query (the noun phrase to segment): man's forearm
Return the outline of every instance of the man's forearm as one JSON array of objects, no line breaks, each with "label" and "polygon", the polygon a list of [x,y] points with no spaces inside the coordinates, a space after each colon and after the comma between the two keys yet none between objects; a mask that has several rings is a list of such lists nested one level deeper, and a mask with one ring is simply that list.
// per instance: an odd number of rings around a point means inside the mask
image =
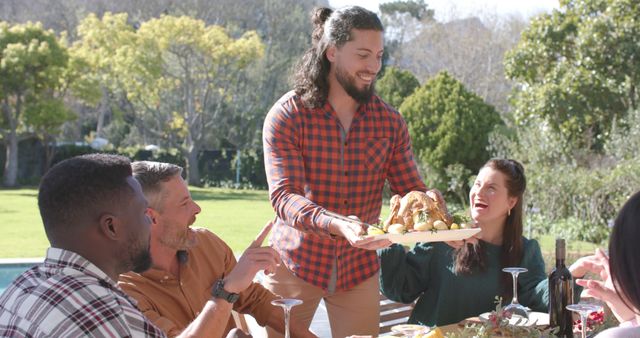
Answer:
[{"label": "man's forearm", "polygon": [[304,232],[311,232],[321,236],[329,236],[329,225],[332,218],[321,213],[322,207],[298,193],[291,191],[289,187],[275,187],[270,197],[272,204],[278,215],[286,224]]},{"label": "man's forearm", "polygon": [[201,312],[191,324],[178,336],[179,338],[194,337],[224,337],[224,335],[231,312],[232,308],[232,304],[222,299],[212,298],[206,303]]}]

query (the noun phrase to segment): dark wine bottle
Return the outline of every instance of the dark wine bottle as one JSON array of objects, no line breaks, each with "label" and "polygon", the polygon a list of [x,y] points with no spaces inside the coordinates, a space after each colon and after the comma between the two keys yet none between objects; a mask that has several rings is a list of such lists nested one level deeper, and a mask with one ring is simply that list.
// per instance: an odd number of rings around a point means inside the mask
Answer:
[{"label": "dark wine bottle", "polygon": [[566,306],[573,303],[573,283],[572,276],[565,264],[566,251],[564,239],[556,239],[556,265],[550,274],[548,279],[549,297],[549,313],[550,327],[554,329],[558,337],[573,337],[573,333],[572,316],[571,311],[566,308]]}]

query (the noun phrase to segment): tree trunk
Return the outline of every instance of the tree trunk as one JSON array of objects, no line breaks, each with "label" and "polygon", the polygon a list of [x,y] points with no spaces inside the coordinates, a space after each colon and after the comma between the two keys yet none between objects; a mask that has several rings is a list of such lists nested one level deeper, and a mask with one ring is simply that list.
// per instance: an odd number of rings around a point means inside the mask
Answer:
[{"label": "tree trunk", "polygon": [[5,133],[6,159],[3,176],[3,185],[6,187],[13,187],[17,186],[18,166],[18,137],[17,132],[18,120],[22,103],[21,96],[17,94],[16,98],[15,115],[11,112],[11,109],[7,101],[7,97],[3,102],[2,107],[2,112],[10,128]]},{"label": "tree trunk", "polygon": [[50,168],[55,154],[56,146],[56,142],[55,137],[52,137],[48,135],[46,135],[43,139],[43,145],[45,152],[45,161],[43,169],[43,174],[45,174]]},{"label": "tree trunk", "polygon": [[235,188],[238,189],[240,188],[241,165],[242,161],[241,157],[242,153],[240,149],[238,149],[236,153],[236,177]]},{"label": "tree trunk", "polygon": [[107,120],[111,112],[110,101],[109,93],[106,87],[102,86],[102,98],[100,103],[98,107],[98,114],[96,130],[96,136],[99,137],[104,138],[104,129],[107,123]]},{"label": "tree trunk", "polygon": [[18,139],[17,134],[15,128],[11,128],[11,129],[6,135],[6,161],[4,169],[3,182],[4,187],[13,187],[17,186],[18,162]]},{"label": "tree trunk", "polygon": [[187,182],[191,185],[197,186],[201,185],[200,179],[200,175],[198,165],[198,155],[199,151],[198,147],[191,146],[187,154],[186,159]]},{"label": "tree trunk", "polygon": [[636,96],[636,89],[635,85],[631,84],[629,91],[630,105],[632,110],[636,110],[637,109]]}]

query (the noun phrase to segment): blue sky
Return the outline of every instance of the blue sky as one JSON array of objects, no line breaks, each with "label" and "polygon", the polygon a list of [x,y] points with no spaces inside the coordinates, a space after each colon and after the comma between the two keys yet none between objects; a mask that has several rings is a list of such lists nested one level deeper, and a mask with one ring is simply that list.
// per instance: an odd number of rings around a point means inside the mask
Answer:
[{"label": "blue sky", "polygon": [[[558,8],[558,0],[424,0],[428,7],[434,9],[437,19],[442,20],[451,17],[465,17],[470,15],[479,13],[492,14],[519,14],[526,17],[542,12],[548,12],[555,8]],[[378,3],[390,1],[388,0],[329,0],[330,6],[336,8],[348,5],[359,5],[374,11],[378,11]]]}]

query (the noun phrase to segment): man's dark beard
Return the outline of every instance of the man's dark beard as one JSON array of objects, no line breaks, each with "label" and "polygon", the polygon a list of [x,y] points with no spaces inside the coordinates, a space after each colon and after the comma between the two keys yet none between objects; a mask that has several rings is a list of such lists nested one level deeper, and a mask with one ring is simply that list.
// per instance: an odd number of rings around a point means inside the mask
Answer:
[{"label": "man's dark beard", "polygon": [[139,273],[143,272],[147,270],[151,267],[152,263],[152,259],[149,245],[145,250],[140,250],[136,255],[132,255],[132,264],[133,266],[132,271]]},{"label": "man's dark beard", "polygon": [[361,90],[356,87],[355,82],[355,78],[351,76],[346,72],[342,71],[341,67],[336,67],[336,79],[347,93],[350,96],[356,101],[361,104],[368,102],[375,90],[375,80],[368,86]]}]

